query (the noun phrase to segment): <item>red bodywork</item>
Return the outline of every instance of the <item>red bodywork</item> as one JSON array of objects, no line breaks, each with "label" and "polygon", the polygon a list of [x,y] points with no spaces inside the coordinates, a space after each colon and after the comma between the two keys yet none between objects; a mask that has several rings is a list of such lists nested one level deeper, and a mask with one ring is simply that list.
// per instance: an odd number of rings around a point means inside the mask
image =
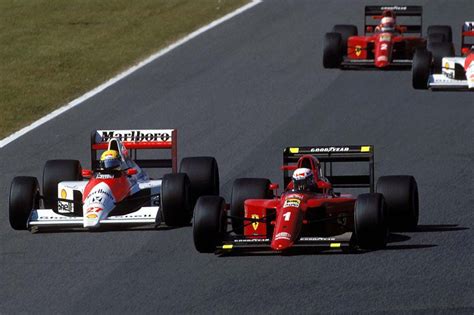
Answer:
[{"label": "red bodywork", "polygon": [[[256,199],[249,199],[245,201],[245,218],[253,222],[244,227],[244,236],[253,239],[270,239],[270,245],[273,250],[281,251],[290,248],[303,235],[313,236],[316,229],[319,236],[330,235],[340,235],[352,229],[353,223],[353,215],[355,200],[351,195],[335,195],[329,182],[319,178],[319,170],[314,167],[314,157],[310,155],[304,155],[298,162],[298,167],[311,164],[315,179],[315,183],[318,188],[318,192],[297,192],[292,190],[292,182],[288,185],[282,195],[270,200]],[[336,219],[338,224],[328,224],[321,218],[329,218]],[[260,220],[260,219],[273,217],[275,220]]]},{"label": "red bodywork", "polygon": [[377,33],[366,36],[353,36],[348,39],[347,61],[350,62],[352,60],[356,61],[373,60],[373,65],[378,68],[384,68],[393,65],[393,61],[396,59],[401,60],[412,60],[414,52],[418,47],[426,47],[426,42],[423,38],[414,36],[402,36],[401,34],[384,32],[385,33]]}]

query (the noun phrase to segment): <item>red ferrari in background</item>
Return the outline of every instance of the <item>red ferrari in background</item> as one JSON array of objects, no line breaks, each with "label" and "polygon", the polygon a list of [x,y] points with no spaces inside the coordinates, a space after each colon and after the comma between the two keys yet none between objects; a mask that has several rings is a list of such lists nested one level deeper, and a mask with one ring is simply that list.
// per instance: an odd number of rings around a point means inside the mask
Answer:
[{"label": "red ferrari in background", "polygon": [[[414,53],[419,48],[429,48],[432,43],[445,42],[452,43],[452,32],[450,26],[430,26],[427,31],[428,39],[422,38],[422,6],[365,6],[365,12],[364,35],[358,36],[357,26],[351,25],[335,25],[332,32],[326,33],[323,56],[323,64],[325,68],[370,68],[383,69],[397,67],[411,67]],[[376,19],[377,23],[369,21]]]},{"label": "red ferrari in background", "polygon": [[[369,145],[356,146],[304,147],[287,147],[284,152],[284,192],[278,196],[278,185],[262,178],[242,178],[234,181],[230,204],[226,204],[225,200],[218,196],[204,196],[199,198],[194,209],[193,226],[194,245],[199,252],[230,252],[236,250],[258,251],[262,250],[285,251],[295,247],[319,247],[323,249],[344,248],[359,249],[376,249],[385,247],[390,230],[411,230],[416,228],[418,220],[418,192],[416,180],[411,176],[383,176],[378,179],[376,193],[374,187],[374,162],[373,147]],[[335,175],[337,170],[343,170],[355,164],[368,166],[368,171],[361,175]],[[336,192],[334,188],[368,188],[370,192],[356,196]],[[227,231],[229,218],[233,229]]]}]

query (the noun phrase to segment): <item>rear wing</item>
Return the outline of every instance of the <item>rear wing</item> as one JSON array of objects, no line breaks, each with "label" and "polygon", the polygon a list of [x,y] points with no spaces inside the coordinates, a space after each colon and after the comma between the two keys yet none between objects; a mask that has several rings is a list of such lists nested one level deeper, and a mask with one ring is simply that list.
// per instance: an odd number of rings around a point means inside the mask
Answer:
[{"label": "rear wing", "polygon": [[[397,24],[402,27],[406,28],[405,33],[413,33],[417,34],[422,35],[422,6],[410,6],[388,5],[383,5],[381,6],[365,6],[364,25],[364,31],[366,35],[374,32],[375,28],[378,24],[380,17],[385,10],[390,10],[394,12],[397,19]],[[403,17],[402,19],[398,19],[399,17]]]},{"label": "rear wing", "polygon": [[461,50],[464,56],[468,54],[471,47],[472,46],[474,46],[474,21],[467,21],[463,24],[462,28],[461,41]]},{"label": "rear wing", "polygon": [[[286,147],[283,153],[283,165],[288,165],[295,164],[302,155],[311,155],[315,157],[320,161],[323,174],[330,182],[334,188],[369,188],[370,192],[374,192],[374,149],[372,145],[354,145],[350,146],[318,146],[296,147]],[[367,163],[367,172],[359,175],[338,175],[333,172],[333,164],[340,163],[347,163],[349,162],[360,162]],[[284,169],[284,185],[287,186],[291,179],[291,177],[288,169]]]},{"label": "rear wing", "polygon": [[[143,168],[171,168],[173,173],[177,172],[177,129],[136,129],[134,130],[94,130],[91,135],[91,168],[96,170],[99,166],[99,151],[107,150],[109,141],[114,138],[118,139],[128,151],[131,159],[139,166]],[[164,159],[139,159],[137,151],[145,149],[166,150],[170,150],[170,158]]]}]

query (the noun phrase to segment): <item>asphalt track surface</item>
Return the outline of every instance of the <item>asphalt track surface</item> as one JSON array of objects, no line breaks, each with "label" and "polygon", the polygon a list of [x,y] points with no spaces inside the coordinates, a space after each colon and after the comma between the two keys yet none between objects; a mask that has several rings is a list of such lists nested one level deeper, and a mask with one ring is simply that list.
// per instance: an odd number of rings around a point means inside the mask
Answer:
[{"label": "asphalt track surface", "polygon": [[[353,23],[361,27],[364,1],[311,1],[266,1],[182,46],[114,85],[88,101],[18,139],[0,151],[2,181],[0,185],[0,313],[271,313],[402,312],[472,314],[474,310],[473,269],[473,213],[474,99],[471,93],[415,91],[411,87],[410,72],[344,71],[322,69],[322,35],[336,23]],[[350,255],[340,253],[284,256],[264,255],[220,257],[196,252],[193,247],[191,227],[168,230],[51,233],[14,232],[8,225],[8,192],[11,179],[17,175],[41,176],[44,161],[56,158],[78,158],[87,166],[89,133],[94,128],[137,128],[179,128],[179,156],[214,155],[219,162],[223,195],[228,198],[232,182],[236,177],[252,176],[267,177],[281,182],[280,164],[283,147],[290,145],[375,144],[377,175],[412,174],[418,180],[421,204],[420,226],[417,232],[394,234],[386,250]],[[455,45],[459,45],[459,27],[463,21],[473,19],[474,1],[410,1],[424,5],[424,24],[453,24]]]}]

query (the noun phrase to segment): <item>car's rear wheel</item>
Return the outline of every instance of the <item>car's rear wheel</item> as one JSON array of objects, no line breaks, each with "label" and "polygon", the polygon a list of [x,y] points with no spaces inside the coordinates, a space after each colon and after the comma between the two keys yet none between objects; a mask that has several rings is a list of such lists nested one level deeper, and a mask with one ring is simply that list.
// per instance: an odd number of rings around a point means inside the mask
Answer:
[{"label": "car's rear wheel", "polygon": [[340,67],[342,61],[343,55],[343,47],[342,38],[340,33],[336,33],[326,33],[325,36],[323,55],[323,66],[326,68],[336,68]]},{"label": "car's rear wheel", "polygon": [[428,27],[427,32],[428,40],[432,34],[441,34],[443,37],[443,42],[447,42],[452,43],[452,30],[451,26],[445,25],[432,25]]},{"label": "car's rear wheel", "polygon": [[377,249],[385,247],[388,239],[388,229],[385,210],[384,198],[382,194],[374,193],[367,194],[362,194],[358,196],[355,204],[354,219],[354,231],[357,243],[361,249]]},{"label": "car's rear wheel", "polygon": [[273,199],[273,193],[269,188],[271,183],[270,180],[262,178],[241,178],[235,180],[233,184],[231,198],[230,210],[232,226],[233,229],[236,234],[243,234],[244,228],[244,202],[248,199]]},{"label": "car's rear wheel", "polygon": [[203,196],[198,199],[194,210],[193,219],[193,238],[196,249],[202,253],[211,253],[215,251],[217,246],[222,243],[227,227],[227,214],[225,208],[225,202],[223,198],[218,196]]},{"label": "car's rear wheel", "polygon": [[[173,174],[165,174],[162,180],[160,199],[161,203],[160,212],[161,210],[162,217],[166,225],[173,227],[186,225],[190,223],[192,212],[192,207],[190,193],[190,183],[187,175],[183,173],[177,173]],[[157,225],[160,220],[157,216]]]},{"label": "car's rear wheel", "polygon": [[43,171],[43,187],[44,207],[48,209],[58,210],[58,183],[64,181],[82,181],[82,170],[80,162],[76,160],[48,160],[45,165]]},{"label": "car's rear wheel", "polygon": [[349,37],[358,35],[358,31],[357,26],[353,25],[335,25],[333,28],[332,32],[341,34],[342,46],[342,54],[343,56],[347,55],[347,51],[348,41]]},{"label": "car's rear wheel", "polygon": [[452,57],[455,55],[453,43],[443,42],[441,43],[434,43],[429,46],[428,49],[432,54],[433,60],[433,69],[434,73],[441,73],[442,66],[442,59],[445,57]]},{"label": "car's rear wheel", "polygon": [[186,173],[189,179],[190,183],[191,203],[193,208],[199,196],[210,195],[219,195],[219,174],[217,162],[214,157],[189,157],[187,158],[183,158],[180,165],[180,173]]},{"label": "car's rear wheel", "polygon": [[416,181],[413,176],[381,176],[377,183],[377,192],[383,194],[387,208],[389,225],[392,230],[401,230],[403,231],[416,229],[419,218],[419,204],[418,189]]},{"label": "car's rear wheel", "polygon": [[39,198],[40,196],[38,180],[34,177],[19,176],[14,178],[11,184],[9,199],[9,221],[12,228],[16,230],[27,230],[27,223],[32,210],[39,208]]},{"label": "car's rear wheel", "polygon": [[430,52],[426,50],[422,49],[418,49],[414,55],[412,69],[412,82],[413,88],[418,89],[428,89],[428,82],[431,70],[432,56]]}]

